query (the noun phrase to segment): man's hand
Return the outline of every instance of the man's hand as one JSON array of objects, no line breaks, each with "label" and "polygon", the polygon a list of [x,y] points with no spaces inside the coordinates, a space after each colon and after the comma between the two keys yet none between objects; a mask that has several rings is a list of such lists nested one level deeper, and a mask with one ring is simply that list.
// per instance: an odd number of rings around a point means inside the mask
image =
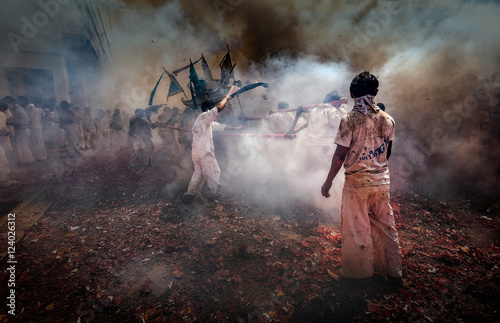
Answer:
[{"label": "man's hand", "polygon": [[[286,133],[284,137],[285,137],[285,139],[293,140],[294,138],[293,134],[294,134],[293,132],[289,131],[290,132]],[[296,136],[295,137],[296,139]]]},{"label": "man's hand", "polygon": [[330,197],[329,191],[332,185],[332,182],[327,180],[323,185],[321,188],[321,194],[325,197],[327,198]]}]

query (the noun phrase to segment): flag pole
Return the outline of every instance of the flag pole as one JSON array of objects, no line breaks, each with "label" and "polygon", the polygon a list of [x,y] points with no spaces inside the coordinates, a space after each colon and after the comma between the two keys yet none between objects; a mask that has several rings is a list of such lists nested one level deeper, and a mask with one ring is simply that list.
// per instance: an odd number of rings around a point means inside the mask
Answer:
[{"label": "flag pole", "polygon": [[153,99],[154,97],[159,84],[162,78],[165,73],[165,70],[161,75],[155,86],[152,91],[150,95],[150,98],[148,104],[149,105],[151,106],[153,102]]},{"label": "flag pole", "polygon": [[[174,75],[170,74],[162,65],[162,67],[164,71],[163,73],[168,73],[166,74],[170,77],[169,78]],[[187,100],[189,100],[184,90],[180,84],[179,85],[179,86]],[[167,100],[168,102],[168,98],[167,96]],[[174,78],[175,80],[175,77]]]},{"label": "flag pole", "polygon": [[[239,97],[239,95],[237,95],[237,99],[238,105],[242,114],[244,115],[244,112],[243,112],[241,103]],[[235,79],[235,75],[234,71],[232,71],[233,83],[234,85]],[[226,44],[227,48],[227,52],[229,56],[230,55],[229,46],[230,45]]]},{"label": "flag pole", "polygon": [[241,102],[240,103],[239,95],[237,95],[237,101],[240,108],[241,113],[244,115],[244,111],[243,113]]}]

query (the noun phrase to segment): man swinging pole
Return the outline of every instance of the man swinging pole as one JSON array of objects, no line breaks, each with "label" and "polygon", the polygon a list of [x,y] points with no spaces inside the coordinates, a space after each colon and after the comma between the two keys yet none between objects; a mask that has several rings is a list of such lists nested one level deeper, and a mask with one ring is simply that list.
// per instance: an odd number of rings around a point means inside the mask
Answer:
[{"label": "man swinging pole", "polygon": [[233,127],[216,122],[215,120],[218,115],[225,107],[232,94],[227,94],[215,107],[211,101],[204,101],[201,106],[202,113],[197,117],[192,130],[193,134],[192,151],[192,158],[194,165],[194,171],[186,193],[182,197],[183,203],[191,203],[200,188],[199,186],[206,180],[209,192],[211,198],[214,198],[217,194],[221,172],[215,156],[213,137],[213,131],[236,130],[240,130],[245,127]]}]

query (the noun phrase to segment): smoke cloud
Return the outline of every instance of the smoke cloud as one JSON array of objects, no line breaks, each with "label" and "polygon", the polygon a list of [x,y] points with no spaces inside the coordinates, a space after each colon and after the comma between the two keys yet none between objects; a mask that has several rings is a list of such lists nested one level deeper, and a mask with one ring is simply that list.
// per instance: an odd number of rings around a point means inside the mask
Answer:
[{"label": "smoke cloud", "polygon": [[[262,80],[272,84],[267,90],[258,89],[241,97],[241,110],[248,116],[264,116],[283,99],[293,106],[321,103],[326,93],[335,90],[349,98],[348,85],[356,73],[367,70],[378,76],[381,84],[377,101],[385,103],[389,114],[395,118],[397,127],[393,153],[390,165],[394,187],[401,190],[418,190],[428,194],[440,194],[448,197],[466,194],[497,194],[499,170],[497,160],[499,153],[496,143],[500,136],[495,124],[498,119],[499,85],[499,39],[497,35],[500,6],[498,2],[449,0],[433,1],[273,1],[203,1],[147,1],[128,3],[131,7],[114,22],[112,37],[114,47],[112,79],[120,79],[112,90],[131,105],[144,104],[161,70],[159,66],[175,69],[204,54],[215,73],[228,43],[235,67],[236,78],[248,82]],[[252,177],[259,195],[268,196],[263,188],[270,183],[280,183],[293,191],[284,195],[312,200],[318,194],[323,178],[307,189],[301,176],[303,169],[293,164],[305,153],[303,149],[291,148],[276,161],[267,153],[289,143],[259,139],[244,143],[250,157],[245,159],[245,167],[233,167],[233,180],[237,174],[244,180],[239,187],[248,187]],[[182,107],[179,96],[170,99],[169,103]],[[187,75],[177,75],[182,84],[188,84]],[[165,98],[167,89],[165,85],[157,95]],[[240,112],[234,101],[235,112]]]},{"label": "smoke cloud", "polygon": [[[494,197],[500,193],[498,160],[500,153],[497,143],[500,136],[498,128],[500,89],[500,40],[498,36],[500,8],[499,1],[426,0],[420,1],[365,0],[269,1],[260,0],[168,1],[153,0],[133,1],[109,1],[129,8],[114,9],[104,20],[110,27],[107,32],[111,47],[109,69],[94,84],[92,106],[128,106],[129,112],[146,106],[151,92],[164,67],[170,72],[199,58],[203,53],[217,78],[218,64],[229,46],[233,63],[237,63],[234,76],[244,82],[265,81],[272,85],[267,89],[258,88],[241,96],[241,107],[233,101],[234,112],[251,116],[264,116],[284,99],[292,106],[320,103],[328,92],[335,90],[347,98],[350,81],[357,74],[367,69],[379,78],[380,90],[376,100],[384,103],[396,122],[396,135],[390,165],[393,187],[399,190],[416,190],[427,194],[459,197],[468,194]],[[290,142],[247,138],[243,140],[227,140],[228,153],[224,180],[259,197],[267,197],[277,193],[279,199],[284,197],[302,199],[321,206],[322,201],[317,201],[324,174],[304,177],[303,150],[300,140]],[[164,103],[182,108],[181,93],[166,100],[169,82],[162,82],[155,97],[155,104]],[[183,87],[189,83],[187,71],[176,76]],[[249,125],[248,132],[268,131],[264,126]]]}]

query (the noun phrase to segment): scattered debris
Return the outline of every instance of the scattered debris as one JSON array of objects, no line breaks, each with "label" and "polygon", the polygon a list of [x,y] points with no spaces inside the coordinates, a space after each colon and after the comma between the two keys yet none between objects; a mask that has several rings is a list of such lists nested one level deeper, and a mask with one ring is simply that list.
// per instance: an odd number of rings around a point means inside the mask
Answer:
[{"label": "scattered debris", "polygon": [[[454,322],[459,318],[464,321],[499,321],[499,276],[500,251],[498,214],[485,214],[471,205],[433,200],[410,194],[394,194],[392,201],[402,246],[404,275],[408,289],[390,287],[383,276],[378,275],[364,283],[346,282],[341,275],[341,239],[338,228],[329,227],[314,219],[317,210],[290,202],[270,210],[226,193],[215,201],[182,205],[180,194],[171,198],[152,194],[167,184],[161,176],[153,175],[156,170],[145,170],[140,176],[126,171],[125,162],[111,171],[108,164],[79,170],[81,176],[64,178],[51,188],[53,203],[46,215],[26,232],[26,238],[16,245],[16,297],[23,310],[16,313],[16,320],[95,322],[149,321],[276,322],[345,321],[369,322],[378,321],[431,321]],[[0,273],[1,281],[8,281],[8,270]],[[13,321],[12,317],[0,315],[2,321]],[[0,297],[8,297],[3,288]]]}]

